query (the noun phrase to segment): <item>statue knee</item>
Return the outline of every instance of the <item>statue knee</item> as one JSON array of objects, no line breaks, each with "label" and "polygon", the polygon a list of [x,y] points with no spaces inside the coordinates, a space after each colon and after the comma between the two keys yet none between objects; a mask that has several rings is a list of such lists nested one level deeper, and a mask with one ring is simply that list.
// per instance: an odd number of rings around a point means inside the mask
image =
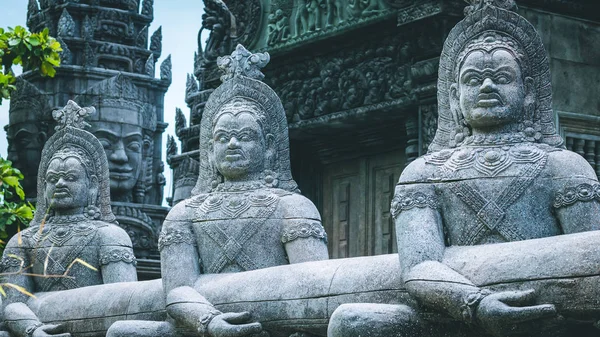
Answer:
[{"label": "statue knee", "polygon": [[392,337],[415,336],[421,329],[421,325],[417,315],[410,307],[402,305],[370,304],[356,303],[358,304],[344,304],[337,308],[332,315],[329,323],[327,335],[329,337]]},{"label": "statue knee", "polygon": [[166,322],[136,321],[117,321],[111,325],[107,332],[106,337],[176,337],[175,330],[172,325]]}]

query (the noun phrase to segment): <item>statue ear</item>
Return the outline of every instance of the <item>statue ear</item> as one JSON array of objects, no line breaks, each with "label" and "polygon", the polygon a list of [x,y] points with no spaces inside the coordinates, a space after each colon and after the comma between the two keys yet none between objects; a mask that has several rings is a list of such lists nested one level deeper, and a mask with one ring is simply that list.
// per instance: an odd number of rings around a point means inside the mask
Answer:
[{"label": "statue ear", "polygon": [[450,92],[449,96],[450,108],[454,120],[456,125],[460,127],[460,120],[462,120],[461,111],[459,107],[460,107],[460,98],[458,86],[455,82],[450,87]]},{"label": "statue ear", "polygon": [[91,175],[90,177],[90,181],[88,199],[88,205],[92,205],[95,206],[97,202],[99,186],[98,185],[98,180],[96,175]]},{"label": "statue ear", "polygon": [[276,150],[275,137],[274,135],[269,133],[265,137],[265,159],[266,159],[265,163],[268,169],[272,169],[276,160]]},{"label": "statue ear", "polygon": [[526,77],[524,80],[525,98],[524,102],[526,115],[527,113],[526,119],[533,120],[534,114],[534,109],[533,107],[535,103],[535,88],[534,81],[532,77]]},{"label": "statue ear", "polygon": [[44,131],[40,132],[39,132],[37,136],[39,138],[37,139],[40,145],[41,143],[43,147],[47,139],[47,135],[46,132],[42,132]]}]

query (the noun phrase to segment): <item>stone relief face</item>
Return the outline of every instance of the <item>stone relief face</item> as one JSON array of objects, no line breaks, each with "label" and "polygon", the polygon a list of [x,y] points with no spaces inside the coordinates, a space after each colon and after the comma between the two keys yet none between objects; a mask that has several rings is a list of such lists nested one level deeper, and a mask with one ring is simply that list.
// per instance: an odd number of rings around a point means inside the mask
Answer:
[{"label": "stone relief face", "polygon": [[41,159],[41,153],[43,145],[46,139],[46,134],[40,132],[35,124],[31,123],[22,123],[10,127],[7,131],[7,137],[9,146],[7,155],[7,159],[13,162],[13,166],[20,169],[26,178],[21,183],[27,195],[36,195],[38,166]]},{"label": "stone relief face", "polygon": [[85,167],[81,164],[80,160],[74,157],[68,157],[64,159],[55,158],[51,161],[46,172],[46,184],[45,195],[48,201],[48,204],[52,209],[63,212],[70,211],[77,211],[71,213],[73,214],[82,212],[84,207],[88,205],[88,190],[90,186]]},{"label": "stone relief face", "polygon": [[520,67],[513,54],[506,50],[499,48],[490,52],[479,50],[474,51],[467,55],[459,73],[458,93],[460,109],[467,123],[476,128],[484,128],[508,124],[518,120],[523,111],[526,91]]},{"label": "stone relief face", "polygon": [[216,166],[218,171],[224,176],[226,180],[245,180],[258,179],[257,175],[263,171],[265,154],[265,140],[261,127],[251,112],[242,112],[237,114],[225,113],[221,114],[214,125],[213,132],[213,153]]},{"label": "stone relief face", "polygon": [[141,170],[143,141],[142,130],[141,126],[111,122],[94,122],[93,125],[95,135],[103,145],[109,164],[111,196],[113,200],[119,201],[123,195],[129,195],[137,181]]}]

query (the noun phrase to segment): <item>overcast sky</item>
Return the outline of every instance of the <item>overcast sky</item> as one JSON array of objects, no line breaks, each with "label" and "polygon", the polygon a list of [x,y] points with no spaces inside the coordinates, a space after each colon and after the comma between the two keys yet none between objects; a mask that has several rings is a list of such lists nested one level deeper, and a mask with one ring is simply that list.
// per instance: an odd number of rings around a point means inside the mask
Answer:
[{"label": "overcast sky", "polygon": [[[172,55],[172,73],[173,81],[165,97],[165,105],[164,120],[170,124],[163,135],[163,159],[165,163],[167,183],[164,193],[165,197],[171,195],[171,173],[166,162],[165,148],[167,135],[175,135],[174,126],[175,107],[181,108],[185,115],[189,118],[189,110],[184,102],[185,96],[186,73],[193,73],[193,56],[197,48],[197,35],[201,25],[201,18],[204,6],[202,0],[154,0],[154,20],[149,28],[150,35],[160,26],[162,26],[163,41],[161,58],[157,62],[156,70],[159,77],[159,67],[163,60],[170,54]],[[0,0],[0,27],[13,27],[19,25],[26,27],[27,0]],[[8,115],[9,101],[4,101],[0,108],[0,126],[8,124]],[[7,144],[5,130],[0,127],[0,156],[6,159],[7,151]],[[21,69],[14,69],[16,73],[20,73]]]}]

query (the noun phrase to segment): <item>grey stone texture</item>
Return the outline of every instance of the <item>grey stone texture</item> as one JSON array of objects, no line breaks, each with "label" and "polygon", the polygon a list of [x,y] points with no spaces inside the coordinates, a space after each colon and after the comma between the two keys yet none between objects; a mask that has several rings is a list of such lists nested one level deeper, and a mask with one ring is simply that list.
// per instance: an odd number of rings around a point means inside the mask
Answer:
[{"label": "grey stone texture", "polygon": [[[25,303],[32,293],[61,291],[106,283],[136,281],[136,262],[130,238],[124,230],[117,226],[110,204],[110,182],[107,159],[101,142],[82,128],[88,125],[83,119],[94,112],[95,108],[81,108],[72,100],[63,109],[54,111],[53,115],[57,121],[56,131],[45,144],[41,154],[38,177],[38,201],[34,218],[30,226],[11,238],[4,251],[1,262],[2,284],[6,294],[2,307],[7,328],[16,336],[51,336],[63,332],[62,328],[42,323]],[[57,305],[53,309],[60,312],[64,305]]]},{"label": "grey stone texture", "polygon": [[[545,336],[598,335],[593,323],[599,319],[596,307],[586,316],[583,302],[574,312],[569,312],[563,301],[570,301],[560,291],[548,297],[540,296],[540,290],[517,286],[494,290],[482,289],[473,278],[461,271],[470,261],[455,264],[445,259],[452,246],[472,246],[489,247],[486,253],[501,257],[511,255],[496,244],[514,242],[540,250],[545,250],[535,239],[599,230],[600,203],[597,197],[600,185],[593,169],[583,157],[564,149],[563,140],[556,132],[552,107],[552,93],[548,59],[540,37],[528,21],[513,11],[517,8],[513,1],[476,1],[465,9],[466,17],[453,28],[446,41],[440,60],[438,87],[438,129],[426,155],[412,162],[402,173],[396,188],[390,211],[394,217],[403,279],[407,292],[421,305],[415,309],[352,305],[340,307],[331,322],[330,336],[408,336],[425,333],[431,336],[474,335],[506,336],[510,335]],[[511,277],[526,272],[538,278],[556,278],[571,268],[566,264],[554,269],[540,260],[530,261],[520,258],[510,262],[512,269],[502,271]],[[420,319],[430,311],[456,321],[457,332],[444,328],[432,332],[439,320]],[[594,282],[584,282],[582,298],[593,299]],[[552,254],[570,256],[580,248],[561,249],[554,245]],[[392,321],[399,321],[396,328],[378,329],[387,314]],[[476,279],[488,278],[485,268],[478,268]],[[589,232],[578,236],[582,243],[597,233]],[[572,265],[586,265],[588,260],[572,259]],[[491,258],[487,263],[496,268]],[[493,276],[501,276],[492,270]]]},{"label": "grey stone texture", "polygon": [[44,143],[53,132],[52,110],[64,106],[68,100],[74,100],[83,106],[94,106],[98,111],[90,121],[92,132],[98,137],[105,148],[109,163],[113,209],[121,227],[131,236],[136,254],[140,257],[141,278],[160,278],[157,247],[158,231],[169,209],[162,208],[164,180],[162,157],[162,134],[167,125],[163,120],[164,95],[171,82],[171,60],[168,56],[160,65],[160,78],[155,78],[155,63],[162,54],[162,34],[160,28],[152,34],[147,29],[153,19],[153,0],[100,2],[96,1],[29,1],[27,23],[30,31],[40,31],[46,27],[62,44],[61,65],[53,79],[43,78],[34,72],[27,71],[19,77],[16,95],[12,96],[7,131],[9,143],[8,158],[25,174],[24,186],[27,197],[36,200],[35,183],[40,152]]}]

